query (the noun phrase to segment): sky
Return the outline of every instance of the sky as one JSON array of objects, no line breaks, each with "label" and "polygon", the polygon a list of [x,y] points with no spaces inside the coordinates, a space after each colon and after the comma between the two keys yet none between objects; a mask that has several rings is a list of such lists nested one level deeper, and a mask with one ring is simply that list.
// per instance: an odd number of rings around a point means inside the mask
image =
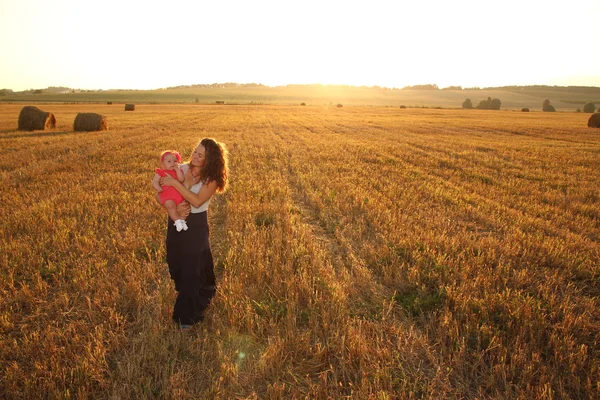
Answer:
[{"label": "sky", "polygon": [[309,0],[297,1],[275,0],[180,0],[159,2],[131,0],[0,0],[0,87],[16,91],[61,86],[77,89],[153,89],[192,84],[234,82],[276,86],[290,84],[340,84],[397,88],[414,85],[435,84],[439,86],[486,87],[515,85],[600,86],[600,0],[508,0],[498,1],[464,0],[385,1],[379,0]]}]

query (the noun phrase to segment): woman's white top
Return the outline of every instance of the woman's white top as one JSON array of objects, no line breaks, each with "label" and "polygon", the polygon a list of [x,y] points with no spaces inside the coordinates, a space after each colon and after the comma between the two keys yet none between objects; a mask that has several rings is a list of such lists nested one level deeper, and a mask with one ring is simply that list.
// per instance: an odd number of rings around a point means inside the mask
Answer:
[{"label": "woman's white top", "polygon": [[[210,197],[207,201],[200,205],[200,207],[194,207],[190,205],[191,207],[191,213],[200,213],[208,210],[210,202]],[[198,194],[200,190],[203,185],[203,182],[198,182],[200,183],[195,184],[189,188],[190,191],[196,194]],[[183,173],[185,174],[189,168],[189,164],[181,164],[180,167]]]}]

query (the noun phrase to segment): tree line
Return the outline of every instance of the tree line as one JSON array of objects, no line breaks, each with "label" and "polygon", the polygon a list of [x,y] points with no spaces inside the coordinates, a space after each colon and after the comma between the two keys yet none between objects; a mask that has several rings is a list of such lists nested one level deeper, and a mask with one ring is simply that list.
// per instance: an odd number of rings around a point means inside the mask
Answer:
[{"label": "tree line", "polygon": [[[487,99],[480,101],[476,107],[473,106],[471,99],[467,98],[462,104],[462,109],[473,109],[500,110],[502,104],[500,99],[488,97]],[[595,102],[589,101],[584,104],[583,109],[583,113],[594,113],[596,109]],[[554,112],[556,111],[553,105],[550,104],[550,99],[545,99],[542,105],[542,111],[547,112]],[[525,108],[521,111],[528,111],[530,110]],[[581,112],[581,109],[577,109],[577,112]]]},{"label": "tree line", "polygon": [[501,106],[501,99],[488,97],[486,100],[481,100],[477,106],[473,107],[472,101],[468,98],[462,103],[462,108],[467,109],[471,109],[475,108],[480,109],[499,110]]}]

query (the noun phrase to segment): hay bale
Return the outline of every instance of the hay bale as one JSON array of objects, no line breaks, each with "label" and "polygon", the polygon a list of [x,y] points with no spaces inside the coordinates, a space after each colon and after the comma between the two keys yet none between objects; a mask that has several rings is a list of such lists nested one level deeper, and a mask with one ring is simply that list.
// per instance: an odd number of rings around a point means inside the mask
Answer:
[{"label": "hay bale", "polygon": [[600,128],[600,112],[598,112],[591,115],[588,121],[588,127],[599,128]]},{"label": "hay bale", "polygon": [[74,121],[74,131],[97,131],[108,130],[107,118],[105,116],[95,113],[78,113]]},{"label": "hay bale", "polygon": [[111,105],[114,103],[112,101],[108,101],[107,104],[107,105]]},{"label": "hay bale", "polygon": [[135,109],[135,104],[125,104],[125,111],[134,111]]},{"label": "hay bale", "polygon": [[20,113],[18,121],[18,129],[21,130],[31,131],[38,130],[52,129],[56,127],[56,118],[52,113],[46,112],[34,106],[25,106]]},{"label": "hay bale", "polygon": [[341,104],[337,104],[337,107],[340,108],[344,106],[340,103]]},{"label": "hay bale", "polygon": [[529,112],[530,111],[529,108],[522,108],[521,111],[524,112]]},{"label": "hay bale", "polygon": [[225,101],[221,101],[217,100],[216,103],[217,104],[225,104]]}]

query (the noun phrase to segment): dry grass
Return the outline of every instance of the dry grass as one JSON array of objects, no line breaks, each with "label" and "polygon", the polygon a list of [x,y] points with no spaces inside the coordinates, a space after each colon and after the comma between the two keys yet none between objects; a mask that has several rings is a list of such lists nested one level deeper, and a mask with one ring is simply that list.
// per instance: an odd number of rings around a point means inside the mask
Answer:
[{"label": "dry grass", "polygon": [[[22,132],[14,130],[20,106],[0,105],[0,167],[4,215],[0,240],[0,394],[6,398],[468,398],[593,398],[599,396],[600,134],[586,126],[587,115],[579,114],[338,107],[212,106],[141,106],[132,114],[103,105],[53,106],[58,121],[71,121],[78,112],[99,112],[111,119],[111,130],[79,134],[61,122],[53,132]],[[164,148],[178,148],[185,157],[203,136],[215,137],[229,146],[232,172],[229,191],[210,205],[211,238],[216,259],[219,290],[205,323],[186,335],[175,328],[169,319],[174,293],[164,260],[165,212],[152,201],[151,179],[157,154]]]}]

